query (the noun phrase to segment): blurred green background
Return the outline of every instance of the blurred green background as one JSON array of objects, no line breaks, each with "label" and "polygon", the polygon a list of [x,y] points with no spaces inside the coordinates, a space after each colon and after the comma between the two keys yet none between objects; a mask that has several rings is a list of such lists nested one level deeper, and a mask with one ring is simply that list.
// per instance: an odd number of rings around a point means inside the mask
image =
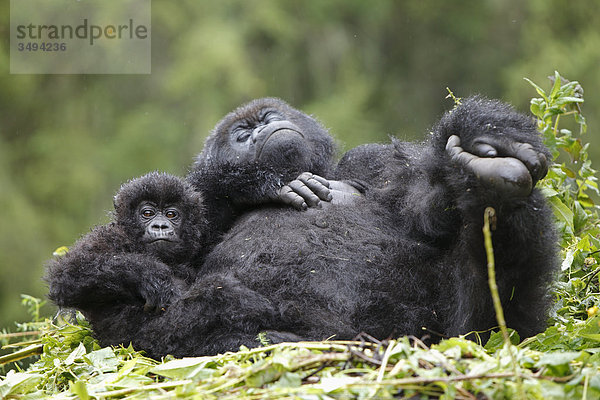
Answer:
[{"label": "blurred green background", "polygon": [[107,222],[113,195],[123,181],[155,169],[184,175],[211,128],[225,113],[245,101],[262,96],[279,96],[299,108],[315,115],[334,133],[343,151],[365,142],[387,141],[390,134],[407,139],[420,138],[453,101],[445,99],[449,86],[458,97],[476,93],[509,101],[525,113],[535,91],[521,78],[528,77],[545,87],[555,69],[568,78],[581,81],[587,95],[583,111],[588,119],[592,159],[600,156],[600,1],[527,0],[397,1],[382,0],[238,1],[152,1],[152,73],[148,75],[9,75],[9,3],[1,0],[0,15],[0,212],[0,326],[11,327],[13,321],[27,318],[19,302],[20,292],[44,297],[43,265],[57,247],[70,244],[96,224]]}]

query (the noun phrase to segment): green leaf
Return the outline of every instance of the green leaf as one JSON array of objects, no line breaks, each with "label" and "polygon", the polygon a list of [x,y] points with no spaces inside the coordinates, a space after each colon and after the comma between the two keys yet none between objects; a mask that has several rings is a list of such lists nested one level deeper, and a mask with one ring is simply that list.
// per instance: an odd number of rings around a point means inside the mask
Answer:
[{"label": "green leaf", "polygon": [[253,387],[260,387],[268,383],[272,382],[276,380],[283,374],[285,370],[283,366],[279,364],[275,364],[264,362],[256,365],[255,372],[248,376],[245,381],[248,386]]},{"label": "green leaf", "polygon": [[78,399],[84,400],[88,400],[90,398],[85,381],[79,380],[75,382],[69,382],[70,386],[70,391],[78,397]]},{"label": "green leaf", "polygon": [[119,364],[119,361],[111,347],[107,347],[96,351],[92,352],[83,357],[83,358],[90,362],[96,369],[102,372],[111,372],[116,371]]},{"label": "green leaf", "polygon": [[43,379],[43,375],[34,373],[26,373],[20,372],[16,373],[12,370],[10,370],[4,380],[0,381],[0,397],[4,398],[10,395],[16,395],[28,393],[37,386],[39,382]]},{"label": "green leaf", "polygon": [[70,249],[66,246],[62,246],[58,248],[53,252],[53,256],[55,256],[56,257],[65,255],[69,250]]},{"label": "green leaf", "polygon": [[580,333],[579,336],[589,339],[593,340],[598,341],[600,342],[600,334],[594,334]]},{"label": "green leaf", "polygon": [[536,84],[534,82],[527,78],[524,78],[524,81],[525,80],[532,85],[540,96],[548,103],[548,97],[543,89]]},{"label": "green leaf", "polygon": [[562,79],[558,71],[555,71],[554,76],[554,83],[549,96],[551,99],[555,99],[558,97],[559,91],[561,87],[562,81]]},{"label": "green leaf", "polygon": [[569,249],[561,265],[561,270],[564,271],[568,270],[572,265],[574,258],[575,249]]},{"label": "green leaf", "polygon": [[[491,334],[488,341],[484,347],[489,353],[493,353],[498,350],[502,349],[504,345],[504,338],[501,331],[499,331]],[[509,329],[509,339],[512,345],[516,345],[520,342],[520,338],[516,331],[512,329]]]},{"label": "green leaf", "polygon": [[543,116],[545,109],[545,103],[543,99],[537,98],[532,98],[530,102],[530,110],[533,115],[541,119]]},{"label": "green leaf", "polygon": [[576,360],[583,356],[583,352],[556,352],[554,353],[547,353],[542,355],[536,365],[538,368],[544,366],[555,366],[564,365]]},{"label": "green leaf", "polygon": [[554,104],[559,106],[571,103],[583,103],[584,101],[583,99],[575,97],[571,97],[565,96],[567,97],[561,97],[556,100]]},{"label": "green leaf", "polygon": [[544,197],[548,198],[550,197],[557,196],[559,193],[555,190],[549,187],[545,186],[544,186],[540,188],[541,191],[544,196]]},{"label": "green leaf", "polygon": [[151,369],[152,373],[174,379],[192,379],[199,380],[215,375],[215,363],[210,357],[196,357],[194,358],[190,358],[178,359],[161,364]]},{"label": "green leaf", "polygon": [[563,221],[569,227],[573,230],[573,212],[556,196],[548,199],[555,215],[559,221]]},{"label": "green leaf", "polygon": [[77,360],[81,360],[83,356],[87,353],[85,346],[81,342],[76,349],[71,352],[64,362],[67,366],[71,365]]},{"label": "green leaf", "polygon": [[580,202],[582,206],[589,208],[591,208],[595,206],[595,204],[592,199],[588,196],[582,196],[579,196],[578,201]]},{"label": "green leaf", "polygon": [[291,388],[300,387],[302,384],[302,377],[299,373],[285,372],[273,386],[273,387],[284,388]]}]

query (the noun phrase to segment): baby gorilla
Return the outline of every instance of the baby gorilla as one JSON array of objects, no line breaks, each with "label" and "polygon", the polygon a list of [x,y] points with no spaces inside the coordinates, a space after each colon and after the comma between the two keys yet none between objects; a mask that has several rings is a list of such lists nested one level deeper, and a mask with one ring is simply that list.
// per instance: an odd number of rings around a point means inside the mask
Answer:
[{"label": "baby gorilla", "polygon": [[177,177],[162,173],[154,172],[128,182],[121,187],[114,199],[114,219],[108,224],[94,228],[90,233],[79,239],[66,255],[52,260],[48,264],[45,278],[49,285],[49,298],[60,307],[70,307],[81,311],[90,322],[101,342],[106,329],[94,329],[107,323],[118,325],[121,317],[128,313],[150,314],[164,310],[183,285],[194,280],[196,273],[195,267],[201,263],[202,246],[207,228],[201,195]]}]

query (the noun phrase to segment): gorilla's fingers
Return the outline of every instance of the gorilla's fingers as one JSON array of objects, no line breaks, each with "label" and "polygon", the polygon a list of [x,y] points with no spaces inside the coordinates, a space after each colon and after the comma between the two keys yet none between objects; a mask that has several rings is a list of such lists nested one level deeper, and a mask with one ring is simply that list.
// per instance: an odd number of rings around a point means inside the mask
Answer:
[{"label": "gorilla's fingers", "polygon": [[306,172],[301,174],[297,179],[304,183],[320,200],[331,201],[332,197],[330,190],[330,182],[326,179],[308,172]]},{"label": "gorilla's fingers", "polygon": [[455,148],[459,148],[462,152],[462,148],[460,148],[460,144],[461,144],[460,138],[456,135],[451,135],[447,141],[446,150],[452,157],[452,152],[453,152]]},{"label": "gorilla's fingers", "polygon": [[474,145],[473,143],[473,148],[472,153],[480,157],[496,157],[498,154],[497,150],[489,144],[487,143],[475,143]]},{"label": "gorilla's fingers", "polygon": [[313,192],[310,187],[306,185],[304,181],[298,180],[294,180],[287,185],[296,193],[303,198],[306,203],[309,207],[320,207],[320,199],[318,195]]},{"label": "gorilla's fingers", "polygon": [[279,190],[278,195],[279,200],[286,204],[290,205],[298,210],[306,210],[308,206],[302,197],[297,194],[289,185],[285,185]]},{"label": "gorilla's fingers", "polygon": [[309,176],[309,177],[314,179],[321,183],[324,186],[328,188],[330,187],[330,185],[329,180],[326,179],[318,175],[306,172],[299,176],[299,179],[304,176]]},{"label": "gorilla's fingers", "polygon": [[[527,168],[532,178],[533,184],[545,176],[548,170],[548,162],[545,155],[535,150],[533,146],[529,143],[502,140],[496,137],[486,136],[482,136],[474,140],[468,152],[480,157],[504,157],[515,158],[524,164]],[[460,138],[457,146],[454,141],[448,142],[448,146],[455,147],[460,146]]]},{"label": "gorilla's fingers", "polygon": [[537,171],[535,171],[535,175],[533,176],[534,182],[534,183],[543,178],[547,175],[549,169],[549,165],[548,160],[545,154],[541,153],[538,153],[538,157],[540,164],[541,168]]},{"label": "gorilla's fingers", "polygon": [[461,142],[459,137],[455,135],[451,135],[447,141],[446,150],[453,161],[466,166],[475,160],[479,159],[479,157],[465,151],[460,146]]},{"label": "gorilla's fingers", "polygon": [[[462,165],[474,174],[481,182],[498,190],[507,195],[520,197],[530,195],[533,185],[532,177],[526,165],[517,158],[509,157],[479,157],[463,150],[460,146],[460,138],[454,135],[449,137],[446,148],[447,153],[450,155],[452,161]],[[529,150],[527,146],[519,148],[522,153],[530,155]],[[485,146],[480,146],[480,150],[486,150]]]},{"label": "gorilla's fingers", "polygon": [[471,162],[468,166],[482,182],[489,185],[510,196],[521,197],[529,196],[533,187],[532,178],[526,166],[520,160],[510,157],[497,157],[495,158],[479,158]]},{"label": "gorilla's fingers", "polygon": [[534,181],[536,181],[544,177],[548,170],[548,163],[545,155],[536,151],[531,144],[527,143],[514,142],[510,144],[511,156],[518,159],[526,165],[531,174]]}]

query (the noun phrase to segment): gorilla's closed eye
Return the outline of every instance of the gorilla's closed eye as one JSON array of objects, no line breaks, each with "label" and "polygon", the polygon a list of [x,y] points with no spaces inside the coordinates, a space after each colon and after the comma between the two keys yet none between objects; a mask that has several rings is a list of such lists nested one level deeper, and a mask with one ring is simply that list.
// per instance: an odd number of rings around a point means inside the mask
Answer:
[{"label": "gorilla's closed eye", "polygon": [[239,128],[241,129],[236,129],[236,131],[234,133],[237,142],[243,142],[247,141],[250,136],[250,132],[249,129],[243,129]]},{"label": "gorilla's closed eye", "polygon": [[268,124],[275,121],[279,121],[283,119],[277,112],[273,111],[266,111],[261,117],[262,122],[266,124]]},{"label": "gorilla's closed eye", "polygon": [[251,132],[253,128],[249,123],[245,122],[245,123],[236,124],[231,128],[230,135],[234,137],[238,142],[243,142],[247,140],[250,136]]}]

